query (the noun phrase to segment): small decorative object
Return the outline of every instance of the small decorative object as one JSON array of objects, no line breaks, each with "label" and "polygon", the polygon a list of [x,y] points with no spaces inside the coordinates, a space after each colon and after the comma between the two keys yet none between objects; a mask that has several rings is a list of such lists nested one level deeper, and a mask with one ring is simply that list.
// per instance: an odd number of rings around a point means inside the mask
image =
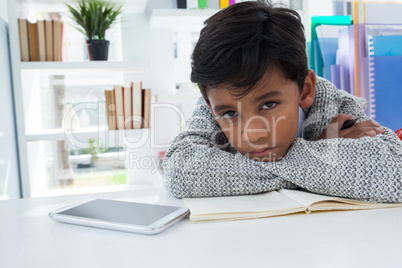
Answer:
[{"label": "small decorative object", "polygon": [[92,61],[99,60],[107,60],[108,58],[109,41],[105,39],[105,32],[117,21],[117,17],[122,13],[122,4],[119,4],[101,0],[78,0],[72,5],[66,4],[72,16],[72,19],[80,26],[74,27],[86,36],[89,55],[89,59]]}]

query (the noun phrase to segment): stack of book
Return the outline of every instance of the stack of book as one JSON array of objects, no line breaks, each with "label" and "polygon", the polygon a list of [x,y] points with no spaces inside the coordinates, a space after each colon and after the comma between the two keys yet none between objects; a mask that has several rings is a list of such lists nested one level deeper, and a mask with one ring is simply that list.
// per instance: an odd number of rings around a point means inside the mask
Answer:
[{"label": "stack of book", "polygon": [[105,90],[106,107],[109,130],[124,129],[132,129],[149,128],[150,122],[151,89],[142,89],[142,82],[132,82],[130,87],[115,86],[113,90]]},{"label": "stack of book", "polygon": [[175,7],[183,9],[206,9],[204,8],[213,9],[218,9],[225,8],[235,3],[245,1],[243,0],[177,0],[175,4],[174,2]]},{"label": "stack of book", "polygon": [[36,22],[32,23],[25,19],[18,19],[20,40],[21,56],[21,61],[62,61],[63,57],[63,22],[59,20],[39,20]]}]

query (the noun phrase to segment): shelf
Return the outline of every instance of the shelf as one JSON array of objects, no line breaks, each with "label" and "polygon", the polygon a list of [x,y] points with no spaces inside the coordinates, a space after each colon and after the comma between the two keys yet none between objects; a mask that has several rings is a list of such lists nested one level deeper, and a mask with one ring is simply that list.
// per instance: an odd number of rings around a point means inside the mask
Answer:
[{"label": "shelf", "polygon": [[72,131],[65,131],[62,129],[53,129],[45,130],[37,132],[27,133],[25,137],[27,142],[38,141],[67,141],[71,144],[75,146],[80,147],[84,146],[87,147],[89,139],[96,139],[99,145],[102,145],[106,147],[120,147],[129,142],[138,142],[138,137],[143,138],[148,137],[150,133],[149,129],[140,129],[118,130],[109,130],[105,128],[87,128],[82,130]]},{"label": "shelf", "polygon": [[36,71],[43,72],[51,74],[57,74],[61,73],[65,74],[72,73],[82,73],[83,70],[87,73],[97,73],[104,72],[108,73],[113,72],[120,72],[125,71],[130,72],[141,73],[149,71],[149,63],[145,62],[125,62],[103,61],[87,61],[83,62],[21,62],[21,71]]},{"label": "shelf", "polygon": [[205,20],[220,10],[214,9],[155,9],[152,13],[150,19],[150,28],[169,28],[175,30],[187,30],[198,31],[202,29]]}]

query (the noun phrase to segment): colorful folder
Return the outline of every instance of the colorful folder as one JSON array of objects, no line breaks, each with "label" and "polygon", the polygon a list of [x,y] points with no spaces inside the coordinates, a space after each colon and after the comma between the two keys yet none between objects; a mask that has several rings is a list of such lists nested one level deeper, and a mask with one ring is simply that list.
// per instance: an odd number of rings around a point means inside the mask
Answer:
[{"label": "colorful folder", "polygon": [[371,86],[372,92],[371,96],[373,116],[380,124],[389,128],[395,131],[401,128],[402,124],[402,117],[400,114],[400,108],[402,104],[402,56],[372,56],[370,63],[372,63],[370,70]]},{"label": "colorful folder", "polygon": [[351,25],[352,21],[350,16],[311,16],[311,45],[310,49],[311,49],[310,53],[309,67],[316,72],[319,76],[323,75],[322,71],[323,67],[323,61],[320,57],[320,55],[317,50],[318,44],[317,38],[316,27],[320,25]]}]

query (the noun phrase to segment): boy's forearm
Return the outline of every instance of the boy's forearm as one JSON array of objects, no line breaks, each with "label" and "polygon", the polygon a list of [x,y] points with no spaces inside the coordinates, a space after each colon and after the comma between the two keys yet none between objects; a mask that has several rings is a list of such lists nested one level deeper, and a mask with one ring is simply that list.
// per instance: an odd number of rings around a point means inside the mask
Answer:
[{"label": "boy's forearm", "polygon": [[385,132],[374,137],[365,137],[357,139],[332,139],[316,140],[334,117],[341,113],[353,115],[360,122],[373,119],[364,114],[365,103],[364,99],[355,97],[341,90],[336,89],[332,84],[325,80],[320,79],[321,83],[325,84],[326,90],[318,92],[315,102],[310,110],[310,123],[305,133],[309,133],[309,139],[297,139],[287,153],[284,159],[267,167],[279,176],[301,187],[314,192],[374,202],[402,202],[402,143],[391,129],[385,128]]},{"label": "boy's forearm", "polygon": [[372,202],[402,202],[402,144],[391,130],[386,128],[385,133],[372,137],[366,137],[359,139],[329,139],[317,141],[308,141],[301,139],[296,140],[282,161],[266,163],[267,170],[273,170],[275,174],[305,189],[318,193],[338,196]]},{"label": "boy's forearm", "polygon": [[187,197],[223,196],[253,194],[286,188],[296,188],[294,185],[273,174],[254,161],[252,161],[238,153],[232,154],[219,149],[206,147],[187,144],[185,149],[182,142],[175,150],[174,146],[165,158],[164,163],[165,177],[166,181],[165,185],[168,191],[173,195],[180,198]]},{"label": "boy's forearm", "polygon": [[179,142],[173,144],[168,153],[164,163],[166,175],[166,187],[175,197],[191,197],[251,194],[280,189],[300,187],[314,192],[373,202],[402,202],[402,154],[400,142],[391,130],[387,129],[384,135],[379,135],[373,138],[351,139],[334,139],[315,141],[308,141],[301,139],[297,139],[283,160],[275,162],[258,162],[247,158],[238,153],[234,154],[203,144],[197,143],[194,136],[190,137],[178,137]]}]

